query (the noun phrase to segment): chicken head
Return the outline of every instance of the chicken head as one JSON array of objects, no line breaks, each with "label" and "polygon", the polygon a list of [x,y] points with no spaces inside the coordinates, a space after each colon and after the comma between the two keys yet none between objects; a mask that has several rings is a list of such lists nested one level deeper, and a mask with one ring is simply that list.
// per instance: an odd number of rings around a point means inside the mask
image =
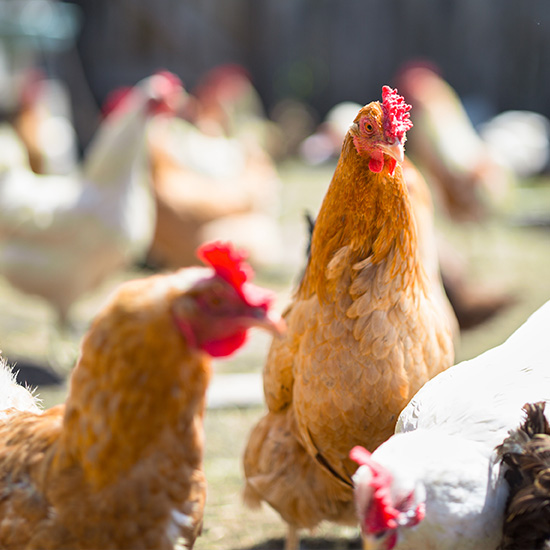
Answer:
[{"label": "chicken head", "polygon": [[371,453],[362,447],[358,446],[351,450],[350,457],[360,465],[353,477],[355,489],[355,503],[359,518],[363,540],[363,546],[365,550],[370,549],[391,550],[397,544],[398,528],[416,526],[425,516],[425,505],[422,488],[409,483],[405,480],[395,480],[391,472],[383,466],[372,460]]},{"label": "chicken head", "polygon": [[385,164],[388,163],[389,171],[392,175],[397,163],[402,163],[404,159],[404,144],[406,140],[405,134],[412,126],[409,112],[411,108],[397,92],[388,86],[384,86],[382,91],[383,103],[372,102],[360,110],[350,129],[355,147],[360,155],[369,157],[369,170],[377,173],[381,172]]},{"label": "chicken head", "polygon": [[259,326],[277,334],[282,331],[284,324],[280,316],[269,310],[274,297],[272,293],[249,282],[253,271],[244,261],[246,255],[220,242],[205,244],[198,249],[198,256],[214,270],[211,274],[201,279],[174,303],[173,312],[178,326],[191,346],[202,350],[214,357],[228,356],[242,346],[246,339],[248,329],[254,326]]}]

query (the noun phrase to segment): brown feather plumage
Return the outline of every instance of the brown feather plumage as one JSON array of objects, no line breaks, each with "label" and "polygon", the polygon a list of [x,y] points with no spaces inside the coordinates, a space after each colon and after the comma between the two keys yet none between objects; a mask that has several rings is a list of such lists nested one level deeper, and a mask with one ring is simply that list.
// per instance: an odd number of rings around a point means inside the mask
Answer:
[{"label": "brown feather plumage", "polygon": [[[83,342],[79,361],[73,373],[67,402],[40,414],[12,410],[0,424],[0,546],[7,549],[32,548],[54,549],[171,548],[180,533],[191,547],[200,530],[206,487],[202,466],[202,419],[210,366],[207,356],[190,350],[173,323],[170,297],[181,293],[176,280],[165,276],[127,283],[94,321]],[[174,517],[182,519],[182,526],[174,526],[172,539],[170,531]],[[165,292],[166,300],[158,299]]]},{"label": "brown feather plumage", "polygon": [[550,426],[544,414],[545,403],[526,404],[524,408],[526,415],[526,419],[519,429],[514,431],[496,451],[508,467],[505,478],[511,490],[507,501],[503,525],[503,535],[499,550],[540,550],[550,548]]},{"label": "brown feather plumage", "polygon": [[369,156],[359,153],[354,142],[358,123],[366,116],[381,128],[383,114],[379,102],[363,107],[345,138],[340,158],[314,227],[308,264],[300,285],[285,315],[288,328],[285,338],[273,341],[264,369],[264,391],[269,412],[252,431],[244,457],[246,481],[245,501],[254,506],[265,500],[293,527],[313,527],[324,519],[351,524],[355,523],[350,478],[356,467],[347,457],[351,448],[359,442],[372,450],[392,434],[399,413],[414,393],[430,378],[453,363],[453,348],[450,321],[437,284],[425,271],[420,253],[416,225],[406,184],[399,164],[394,171],[386,166],[378,174],[369,169]]},{"label": "brown feather plumage", "polygon": [[[0,408],[7,407],[0,416],[0,548],[5,549],[119,549],[172,549],[181,536],[190,548],[201,529],[207,482],[202,468],[204,399],[211,372],[210,355],[223,356],[237,350],[245,341],[246,331],[253,326],[281,331],[280,318],[269,312],[272,295],[248,282],[253,272],[243,263],[243,255],[228,245],[214,243],[201,247],[201,259],[214,268],[193,268],[124,283],[95,318],[82,343],[79,361],[73,372],[66,403],[41,413],[32,399],[2,390]],[[11,373],[1,364],[3,379],[14,386]]]}]

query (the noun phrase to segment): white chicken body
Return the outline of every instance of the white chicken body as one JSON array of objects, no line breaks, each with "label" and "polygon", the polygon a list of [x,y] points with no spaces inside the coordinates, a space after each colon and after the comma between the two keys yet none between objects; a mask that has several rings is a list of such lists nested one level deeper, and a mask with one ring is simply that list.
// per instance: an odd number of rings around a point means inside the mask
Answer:
[{"label": "white chicken body", "polygon": [[489,350],[475,358],[456,365],[434,378],[419,391],[400,415],[395,432],[406,432],[419,429],[443,428],[446,433],[460,435],[464,438],[485,443],[491,449],[502,442],[509,429],[517,427],[523,417],[522,407],[527,401],[550,400],[550,340],[547,335],[550,324],[550,302],[547,302],[501,345]]},{"label": "white chicken body", "polygon": [[[444,549],[467,550],[495,550],[500,539],[503,514],[508,488],[502,478],[503,470],[496,457],[495,447],[503,442],[509,430],[517,428],[523,419],[523,405],[528,402],[550,401],[550,340],[547,335],[550,324],[550,301],[535,313],[504,343],[471,360],[456,365],[432,379],[419,391],[400,415],[395,434],[372,453],[372,460],[389,471],[393,479],[390,489],[395,506],[416,487],[420,494],[425,493],[425,517],[415,527],[397,527],[396,550]],[[357,487],[361,485],[361,473],[355,479]]]},{"label": "white chicken body", "polygon": [[61,319],[65,320],[72,303],[87,291],[91,290],[107,276],[128,262],[144,256],[152,241],[155,219],[153,198],[148,175],[145,142],[146,125],[151,113],[151,101],[159,101],[163,99],[150,84],[156,75],[143,81],[134,88],[123,107],[122,112],[114,113],[102,124],[88,150],[81,171],[68,176],[42,176],[34,174],[29,167],[18,166],[0,173],[0,208],[2,212],[0,223],[0,270],[13,285],[26,292],[44,297],[56,308]]}]

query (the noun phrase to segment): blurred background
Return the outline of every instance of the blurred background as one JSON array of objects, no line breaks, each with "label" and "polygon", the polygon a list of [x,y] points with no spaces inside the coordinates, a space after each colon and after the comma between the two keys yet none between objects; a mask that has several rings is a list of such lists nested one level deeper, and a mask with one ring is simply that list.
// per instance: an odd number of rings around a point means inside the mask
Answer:
[{"label": "blurred background", "polygon": [[[34,61],[48,66],[50,71],[70,86],[74,103],[89,102],[88,88],[95,103],[100,104],[113,88],[134,83],[162,66],[177,73],[191,90],[209,69],[228,62],[241,64],[247,68],[268,112],[284,99],[293,98],[306,102],[321,118],[334,105],[343,100],[362,102],[378,95],[381,83],[390,82],[401,65],[411,59],[426,58],[434,62],[464,100],[477,105],[476,122],[505,110],[522,108],[550,115],[548,103],[550,40],[547,30],[550,14],[544,0],[492,2],[419,0],[413,3],[402,0],[351,0],[341,5],[335,1],[285,0],[278,2],[266,0],[186,1],[160,0],[154,4],[145,0],[122,1],[28,2],[8,0],[2,3],[4,13],[13,5],[29,5],[18,21],[3,20],[3,33],[7,48],[16,44],[36,47]],[[89,121],[83,121],[78,133],[83,140],[90,134]]]},{"label": "blurred background", "polygon": [[[276,289],[279,309],[283,310],[306,263],[310,221],[314,219],[334,171],[343,137],[361,105],[379,99],[384,83],[397,88],[413,106],[406,151],[427,179],[433,196],[442,279],[461,326],[456,360],[470,358],[501,342],[550,296],[550,4],[544,0],[346,0],[78,0],[0,0],[0,350],[19,371],[19,380],[37,387],[47,407],[63,399],[82,335],[106,296],[123,280],[195,263],[194,250],[199,243],[214,238],[230,239],[248,250],[260,284]],[[282,548],[284,526],[270,509],[252,514],[242,508],[240,456],[249,428],[263,412],[260,375],[269,339],[258,333],[237,358],[217,363],[207,418],[207,474],[211,483],[204,533],[195,548]],[[180,78],[184,86],[172,113],[153,113],[135,98],[144,97],[152,75],[162,69]],[[330,527],[304,541],[304,548],[354,548],[356,532]]]}]

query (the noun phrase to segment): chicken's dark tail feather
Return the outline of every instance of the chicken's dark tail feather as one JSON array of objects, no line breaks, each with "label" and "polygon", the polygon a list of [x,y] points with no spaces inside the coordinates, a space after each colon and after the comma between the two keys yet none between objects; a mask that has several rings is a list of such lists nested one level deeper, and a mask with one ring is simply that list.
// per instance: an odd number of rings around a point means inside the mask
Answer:
[{"label": "chicken's dark tail feather", "polygon": [[550,548],[550,427],[544,413],[545,401],[532,404],[526,404],[523,408],[526,418],[519,428],[511,432],[501,445],[496,448],[497,455],[508,468],[504,475],[509,487],[509,494],[505,509],[502,540],[497,550],[512,550],[522,548],[534,550]]},{"label": "chicken's dark tail feather", "polygon": [[313,215],[308,210],[304,210],[304,218],[306,222],[308,231],[308,237],[306,249],[306,260],[304,268],[302,269],[298,280],[300,284],[304,276],[306,268],[309,263],[311,254],[311,245],[313,232],[315,224],[315,219]]},{"label": "chicken's dark tail feather", "polygon": [[308,233],[309,237],[306,252],[308,261],[311,253],[311,242],[314,228],[315,224],[315,219],[313,215],[307,209],[304,213],[304,217],[306,221],[308,229]]}]

